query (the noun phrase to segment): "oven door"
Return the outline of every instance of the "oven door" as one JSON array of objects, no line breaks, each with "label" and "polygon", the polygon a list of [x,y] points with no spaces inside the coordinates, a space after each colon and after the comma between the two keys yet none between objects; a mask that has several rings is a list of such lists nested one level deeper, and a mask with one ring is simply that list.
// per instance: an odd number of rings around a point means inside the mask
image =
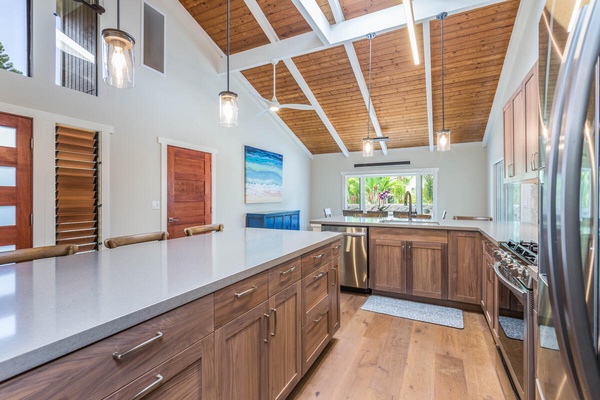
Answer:
[{"label": "oven door", "polygon": [[[521,399],[531,398],[529,392],[534,389],[529,366],[532,361],[529,354],[532,349],[531,340],[532,307],[530,305],[531,292],[506,278],[495,263],[494,268],[495,272],[498,277],[499,287],[499,297],[506,297],[498,301],[495,311],[498,324],[498,338],[499,346],[510,376],[517,392]],[[502,296],[502,292],[506,292],[506,296]]]}]

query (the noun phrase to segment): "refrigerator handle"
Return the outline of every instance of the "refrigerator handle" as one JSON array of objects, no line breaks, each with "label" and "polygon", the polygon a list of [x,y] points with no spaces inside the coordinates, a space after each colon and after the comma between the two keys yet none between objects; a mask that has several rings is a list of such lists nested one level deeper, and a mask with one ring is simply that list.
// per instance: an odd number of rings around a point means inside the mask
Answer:
[{"label": "refrigerator handle", "polygon": [[593,329],[588,315],[584,292],[583,260],[581,254],[581,244],[579,212],[582,162],[585,126],[588,109],[588,102],[592,85],[595,77],[595,68],[600,50],[600,3],[594,1],[588,10],[582,9],[579,18],[580,30],[579,35],[569,47],[569,55],[573,61],[568,80],[561,82],[566,84],[561,108],[553,109],[553,133],[559,133],[563,140],[553,140],[553,146],[559,144],[564,146],[562,153],[555,149],[553,163],[552,188],[548,196],[550,200],[548,228],[556,233],[549,234],[549,245],[553,246],[549,260],[549,283],[551,287],[551,298],[559,342],[563,350],[561,354],[566,363],[570,377],[582,398],[591,399],[600,394],[600,367],[595,350],[595,340],[592,336]]}]

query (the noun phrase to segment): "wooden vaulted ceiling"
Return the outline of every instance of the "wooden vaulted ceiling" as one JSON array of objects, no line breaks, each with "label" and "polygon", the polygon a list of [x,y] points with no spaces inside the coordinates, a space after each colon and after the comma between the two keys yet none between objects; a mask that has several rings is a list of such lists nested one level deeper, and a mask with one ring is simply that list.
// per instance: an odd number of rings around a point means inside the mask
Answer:
[{"label": "wooden vaulted ceiling", "polygon": [[[477,142],[482,140],[492,105],[520,0],[507,0],[502,2],[449,15],[444,21],[445,127],[452,131],[452,143]],[[352,66],[352,57],[356,57],[365,82],[368,81],[369,41],[365,38],[352,42],[350,51],[342,43],[290,58],[326,117],[314,111],[282,109],[277,114],[312,154],[334,153],[342,151],[361,151],[361,138],[366,136],[368,119],[366,102]],[[431,145],[426,91],[425,42],[421,21],[417,21],[416,32],[421,64],[414,65],[407,29],[402,28],[379,34],[373,39],[371,100],[382,134],[391,138],[386,144],[389,149]],[[231,55],[268,45],[272,41],[254,16],[247,4],[254,1],[260,8],[280,41],[313,31],[292,0],[231,0]],[[226,51],[226,0],[179,0],[222,51]],[[434,18],[429,20],[429,37],[432,119],[434,132],[442,128],[440,22]],[[400,5],[402,0],[315,0],[331,25],[336,24],[330,2],[338,2],[345,21]],[[277,98],[281,104],[311,104],[294,75],[281,60],[277,65]],[[265,59],[263,65],[243,70],[242,75],[262,97],[269,99],[273,96],[273,68],[270,59]],[[334,138],[328,124],[341,139],[342,147]],[[374,137],[373,124],[369,130]]]}]

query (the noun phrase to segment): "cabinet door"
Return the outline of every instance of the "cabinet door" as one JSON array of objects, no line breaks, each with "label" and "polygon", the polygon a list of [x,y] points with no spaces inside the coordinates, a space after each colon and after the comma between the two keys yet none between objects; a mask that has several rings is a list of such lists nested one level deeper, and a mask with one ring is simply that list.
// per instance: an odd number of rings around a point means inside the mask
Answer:
[{"label": "cabinet door", "polygon": [[525,119],[525,129],[526,141],[525,145],[526,151],[526,159],[525,172],[535,172],[539,167],[539,144],[538,140],[539,106],[539,98],[537,72],[538,68],[537,62],[532,71],[526,76],[524,83]]},{"label": "cabinet door", "polygon": [[521,177],[525,172],[526,157],[525,140],[526,135],[525,120],[525,95],[523,90],[519,90],[512,99],[513,107],[513,130],[514,166],[514,176]]},{"label": "cabinet door", "polygon": [[482,258],[480,234],[478,232],[462,231],[451,231],[449,241],[449,270],[448,299],[451,300],[479,305],[481,300],[481,272]]},{"label": "cabinet door", "polygon": [[332,336],[340,328],[340,319],[341,315],[340,308],[340,297],[339,274],[339,262],[340,264],[339,248],[342,246],[338,243],[332,246],[332,255],[329,272],[329,279],[331,287],[330,293],[331,301],[331,305],[330,314],[332,330]]},{"label": "cabinet door", "polygon": [[370,246],[370,265],[371,281],[370,285],[371,289],[376,290],[406,294],[406,242],[386,239],[371,239]]},{"label": "cabinet door", "polygon": [[427,242],[407,242],[407,293],[416,296],[428,297],[432,298],[443,299],[447,299],[447,244],[443,243]]},{"label": "cabinet door", "polygon": [[104,400],[132,399],[132,398],[148,400],[169,399],[216,399],[214,368],[214,335],[212,334],[197,342],[170,359],[109,396]]},{"label": "cabinet door", "polygon": [[514,154],[513,139],[513,105],[510,99],[505,106],[503,110],[503,121],[504,143],[504,159],[505,179],[511,178],[515,176]]},{"label": "cabinet door", "polygon": [[215,342],[216,368],[218,387],[217,398],[225,400],[246,399],[250,400],[267,399],[268,389],[268,326],[269,322],[268,313],[268,301],[261,304],[242,315],[215,331]]},{"label": "cabinet door", "polygon": [[299,281],[270,298],[269,303],[270,314],[269,345],[269,400],[284,399],[300,380],[302,373],[301,330],[302,326],[301,289],[301,282]]},{"label": "cabinet door", "polygon": [[483,285],[482,286],[482,297],[481,302],[484,315],[491,329],[493,330],[493,316],[495,306],[494,297],[494,280],[495,274],[493,268],[494,260],[488,253],[484,253],[483,271],[482,278]]}]

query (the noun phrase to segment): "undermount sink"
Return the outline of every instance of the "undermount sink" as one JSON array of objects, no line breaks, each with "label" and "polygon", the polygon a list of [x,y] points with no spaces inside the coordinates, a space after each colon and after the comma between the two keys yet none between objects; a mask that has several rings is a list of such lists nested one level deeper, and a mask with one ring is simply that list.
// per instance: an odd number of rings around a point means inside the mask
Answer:
[{"label": "undermount sink", "polygon": [[425,219],[416,219],[408,220],[408,218],[383,218],[385,219],[381,219],[377,222],[382,223],[405,224],[431,225],[439,225],[439,222]]}]

